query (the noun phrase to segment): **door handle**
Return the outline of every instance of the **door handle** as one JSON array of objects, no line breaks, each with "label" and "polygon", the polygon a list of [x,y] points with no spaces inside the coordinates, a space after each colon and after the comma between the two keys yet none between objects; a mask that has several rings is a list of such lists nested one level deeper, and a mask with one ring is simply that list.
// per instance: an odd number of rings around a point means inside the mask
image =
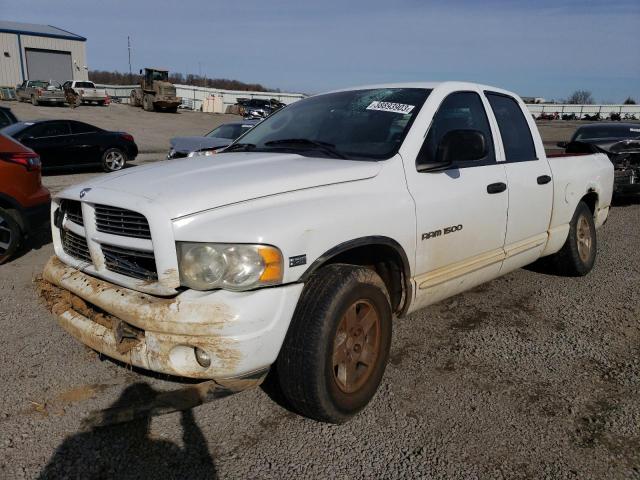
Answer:
[{"label": "door handle", "polygon": [[496,182],[498,183],[493,183],[488,185],[487,188],[487,192],[490,194],[494,194],[503,192],[507,189],[507,185],[505,183],[501,182]]},{"label": "door handle", "polygon": [[548,175],[542,175],[537,177],[537,182],[539,185],[543,185],[548,183],[553,179]]}]

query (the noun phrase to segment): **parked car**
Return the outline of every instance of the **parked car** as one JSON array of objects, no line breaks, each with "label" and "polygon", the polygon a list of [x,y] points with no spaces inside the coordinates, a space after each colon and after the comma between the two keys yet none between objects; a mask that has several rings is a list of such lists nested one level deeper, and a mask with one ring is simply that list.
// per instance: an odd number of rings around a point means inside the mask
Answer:
[{"label": "parked car", "polygon": [[116,171],[122,169],[128,161],[134,160],[138,153],[138,149],[133,136],[125,132],[107,131],[89,124],[73,120],[41,120],[29,122],[19,122],[4,128],[0,131],[14,138],[38,153],[44,170],[59,167],[70,167],[99,164],[107,172]]},{"label": "parked car", "polygon": [[90,103],[94,102],[99,105],[105,105],[108,101],[107,91],[104,88],[98,89],[92,81],[83,81],[71,80],[63,83],[62,87],[65,92],[70,91],[73,93],[76,98],[76,105],[84,103]]},{"label": "parked car", "polygon": [[614,185],[614,195],[640,194],[640,123],[597,123],[579,127],[574,133],[569,142],[559,142],[557,145],[569,154],[596,153],[600,152],[606,154],[614,165],[615,174]]},{"label": "parked car", "polygon": [[12,124],[17,123],[18,119],[14,115],[9,107],[0,106],[0,129]]},{"label": "parked car", "polygon": [[238,103],[240,106],[240,114],[246,119],[260,119],[265,118],[272,113],[273,109],[270,100],[256,99],[238,99]]},{"label": "parked car", "polygon": [[0,265],[10,259],[29,235],[49,225],[50,205],[50,193],[41,183],[40,160],[36,153],[8,136],[0,134]]},{"label": "parked car", "polygon": [[26,102],[30,101],[34,106],[44,103],[59,105],[63,105],[66,101],[64,93],[60,85],[55,83],[51,83],[46,81],[38,81],[26,80],[16,87],[16,95],[18,100],[22,102]]},{"label": "parked car", "polygon": [[58,194],[52,203],[54,255],[43,270],[48,289],[70,301],[54,306],[57,320],[70,334],[89,347],[128,364],[166,374],[210,380],[198,386],[196,401],[258,385],[273,364],[285,399],[297,412],[322,421],[344,422],[364,408],[376,392],[388,361],[394,315],[402,316],[546,257],[555,273],[584,276],[593,268],[597,252],[596,230],[608,219],[614,168],[604,154],[547,158],[537,127],[521,99],[508,91],[467,82],[399,84],[343,90],[297,101],[259,123],[213,160],[196,157],[83,182]]},{"label": "parked car", "polygon": [[217,127],[203,136],[197,136],[175,137],[170,140],[170,149],[167,155],[167,159],[172,159],[192,156],[197,153],[210,154],[214,153],[229,145],[240,136],[259,122],[259,120],[245,120],[238,122],[233,122],[221,125]]}]

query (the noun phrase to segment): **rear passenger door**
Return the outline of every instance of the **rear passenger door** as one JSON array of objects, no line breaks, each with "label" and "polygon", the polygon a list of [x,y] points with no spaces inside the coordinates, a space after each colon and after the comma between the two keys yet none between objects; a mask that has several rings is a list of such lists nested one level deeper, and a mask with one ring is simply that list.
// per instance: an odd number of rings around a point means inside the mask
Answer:
[{"label": "rear passenger door", "polygon": [[550,167],[543,152],[537,152],[524,104],[512,97],[501,93],[485,91],[498,125],[502,143],[508,186],[509,211],[505,243],[505,252],[506,256],[501,274],[535,261],[543,250],[547,240],[552,208],[553,194],[553,185]]},{"label": "rear passenger door", "polygon": [[[460,91],[449,94],[442,100],[433,118],[413,168],[407,164],[406,171],[409,190],[416,203],[416,217],[417,227],[415,272],[416,292],[416,309],[477,285],[498,275],[504,254],[503,248],[507,218],[506,174],[503,165],[496,162],[494,135],[480,93],[473,91]],[[442,171],[420,171],[420,165],[432,161],[444,136],[455,130],[476,130],[481,132],[486,140],[486,156],[476,160],[459,160],[454,157],[452,166]]]},{"label": "rear passenger door", "polygon": [[101,160],[101,149],[98,138],[98,128],[82,122],[74,121],[69,121],[71,128],[71,139],[69,148],[68,159],[75,164],[86,164],[99,163]]}]

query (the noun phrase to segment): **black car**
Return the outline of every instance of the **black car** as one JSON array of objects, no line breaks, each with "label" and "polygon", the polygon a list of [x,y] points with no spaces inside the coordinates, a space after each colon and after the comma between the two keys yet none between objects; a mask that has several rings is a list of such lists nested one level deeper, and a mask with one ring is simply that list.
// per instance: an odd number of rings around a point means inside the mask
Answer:
[{"label": "black car", "polygon": [[122,169],[128,161],[134,160],[138,153],[138,149],[133,137],[129,133],[107,131],[85,123],[73,120],[42,120],[30,122],[19,122],[3,128],[1,132],[14,138],[35,151],[40,157],[43,169],[92,165],[100,164],[105,171],[110,172]]},{"label": "black car", "polygon": [[640,194],[640,123],[594,123],[596,124],[582,126],[577,129],[569,142],[558,142],[558,146],[565,149],[567,154],[594,153],[603,153],[607,155],[614,165],[614,195]]},{"label": "black car", "polygon": [[12,124],[17,123],[18,120],[12,112],[10,108],[0,106],[0,129]]}]

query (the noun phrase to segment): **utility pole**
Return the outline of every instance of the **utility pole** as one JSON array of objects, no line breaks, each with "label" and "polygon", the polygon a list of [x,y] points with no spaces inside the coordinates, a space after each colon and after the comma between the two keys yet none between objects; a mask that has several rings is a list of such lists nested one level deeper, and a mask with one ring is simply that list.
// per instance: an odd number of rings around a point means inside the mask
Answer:
[{"label": "utility pole", "polygon": [[132,75],[131,56],[131,49],[130,36],[127,36],[128,50],[129,71],[129,81],[131,84],[132,80]]}]

